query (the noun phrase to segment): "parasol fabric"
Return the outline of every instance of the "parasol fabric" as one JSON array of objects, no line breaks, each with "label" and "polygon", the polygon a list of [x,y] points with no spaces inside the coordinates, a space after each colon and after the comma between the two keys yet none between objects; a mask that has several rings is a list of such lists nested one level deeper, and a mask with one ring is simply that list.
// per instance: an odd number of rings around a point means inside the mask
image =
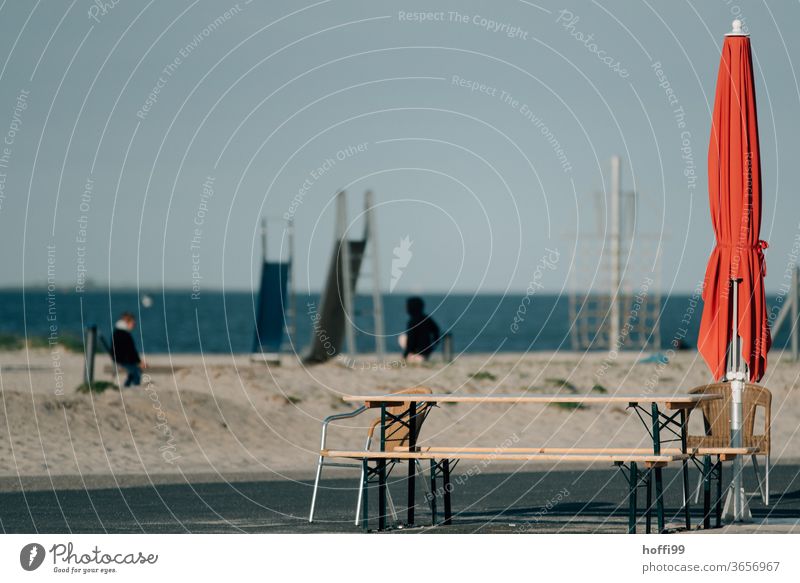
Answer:
[{"label": "parasol fabric", "polygon": [[[703,294],[704,306],[698,341],[699,350],[716,379],[721,379],[726,371],[726,351],[731,339],[734,314],[738,314],[738,326],[742,344],[742,358],[748,364],[751,382],[760,380],[767,367],[767,353],[771,345],[767,316],[764,283],[766,268],[763,251],[768,244],[760,239],[761,205],[761,180],[756,102],[749,36],[727,35],[724,42],[718,76],[708,156],[708,185],[710,209],[716,244],[707,264]],[[738,305],[734,311],[730,279],[740,279]]]}]

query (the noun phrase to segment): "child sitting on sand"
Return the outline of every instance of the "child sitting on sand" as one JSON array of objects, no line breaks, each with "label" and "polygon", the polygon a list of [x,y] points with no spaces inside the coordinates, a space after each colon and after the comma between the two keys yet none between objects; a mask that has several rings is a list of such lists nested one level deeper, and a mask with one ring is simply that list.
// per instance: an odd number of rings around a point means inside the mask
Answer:
[{"label": "child sitting on sand", "polygon": [[400,337],[400,344],[404,351],[403,357],[409,362],[421,362],[429,359],[440,339],[440,331],[438,326],[432,318],[424,313],[424,301],[419,297],[411,297],[407,299],[406,307],[409,318],[407,328],[407,332]]}]

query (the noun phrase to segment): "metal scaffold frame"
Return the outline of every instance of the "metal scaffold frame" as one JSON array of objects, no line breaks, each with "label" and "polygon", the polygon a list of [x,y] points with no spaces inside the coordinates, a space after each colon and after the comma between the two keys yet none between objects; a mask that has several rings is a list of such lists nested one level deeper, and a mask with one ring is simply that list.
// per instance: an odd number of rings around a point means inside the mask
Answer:
[{"label": "metal scaffold frame", "polygon": [[581,232],[571,273],[571,289],[569,299],[569,310],[571,321],[571,343],[573,350],[601,349],[606,350],[636,349],[641,350],[660,350],[661,268],[660,237],[636,232],[636,193],[622,191],[621,162],[617,155],[611,159],[611,185],[607,205],[601,196],[598,208],[598,219],[602,218],[604,209],[608,208],[608,222],[598,220],[597,231],[588,235]]}]

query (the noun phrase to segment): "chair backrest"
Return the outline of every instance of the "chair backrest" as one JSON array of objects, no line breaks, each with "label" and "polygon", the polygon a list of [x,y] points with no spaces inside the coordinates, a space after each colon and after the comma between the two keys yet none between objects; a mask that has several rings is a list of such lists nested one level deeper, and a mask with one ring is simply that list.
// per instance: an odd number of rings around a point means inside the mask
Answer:
[{"label": "chair backrest", "polygon": [[704,435],[688,435],[687,442],[688,447],[727,447],[730,443],[730,428],[731,392],[729,383],[715,383],[696,387],[688,392],[692,394],[711,394],[722,395],[721,399],[700,402],[699,408],[703,415]]},{"label": "chair backrest", "polygon": [[[743,446],[748,447],[759,447],[759,454],[769,455],[770,451],[771,417],[771,393],[767,388],[752,384],[747,384],[743,396]],[[760,434],[755,434],[755,421],[758,408],[764,408],[764,432]]]},{"label": "chair backrest", "polygon": [[[730,420],[731,402],[731,386],[729,382],[724,382],[697,387],[688,392],[695,394],[720,394],[722,399],[703,402],[699,407],[703,415],[705,431],[704,435],[689,435],[687,441],[688,447],[729,447],[731,424]],[[769,455],[770,445],[771,393],[764,387],[747,383],[743,393],[743,414],[742,443],[743,447],[759,447],[759,454]],[[754,431],[756,414],[759,407],[764,408],[765,420],[764,433],[756,435]]]},{"label": "chair backrest", "polygon": [[[385,445],[386,451],[391,451],[408,446],[410,431],[407,424],[409,420],[410,404],[387,407],[387,414],[391,416],[387,420],[385,431],[386,440]],[[415,429],[416,433],[415,438],[419,436],[420,429],[433,404],[429,402],[416,403]],[[432,394],[432,389],[425,387],[414,387],[393,391],[392,394]],[[370,428],[370,435],[379,439],[379,435],[375,437],[374,432],[379,429],[380,419],[377,419]],[[395,417],[401,420],[392,419]]]}]

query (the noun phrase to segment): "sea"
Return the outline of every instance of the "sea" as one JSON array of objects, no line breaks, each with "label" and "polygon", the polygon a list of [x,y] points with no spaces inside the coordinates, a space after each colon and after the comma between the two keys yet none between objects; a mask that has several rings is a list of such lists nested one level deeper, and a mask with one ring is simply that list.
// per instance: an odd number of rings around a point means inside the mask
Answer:
[{"label": "sea", "polygon": [[[240,291],[205,291],[195,300],[191,290],[111,290],[83,291],[35,289],[0,289],[0,335],[43,338],[53,335],[81,339],[83,329],[93,325],[108,339],[114,322],[122,311],[134,312],[139,320],[135,336],[141,350],[146,353],[248,353],[253,348],[257,294]],[[483,294],[452,294],[419,294],[425,301],[426,311],[435,319],[442,331],[451,334],[455,352],[480,353],[573,350],[572,329],[568,295]],[[664,296],[660,303],[660,345],[664,351],[679,338],[686,349],[695,347],[702,310],[702,300],[689,294]],[[293,303],[295,315],[289,322],[284,350],[305,353],[313,332],[313,316],[319,308],[320,294],[298,293]],[[406,329],[405,294],[384,294],[383,299],[385,341],[388,353],[400,352],[398,337]],[[375,351],[374,323],[371,297],[359,295],[355,299],[356,346],[359,352]],[[789,331],[785,330],[774,339],[775,350],[786,346]],[[635,323],[636,314],[624,309],[622,323]],[[776,306],[776,297],[770,297],[767,305]]]}]

